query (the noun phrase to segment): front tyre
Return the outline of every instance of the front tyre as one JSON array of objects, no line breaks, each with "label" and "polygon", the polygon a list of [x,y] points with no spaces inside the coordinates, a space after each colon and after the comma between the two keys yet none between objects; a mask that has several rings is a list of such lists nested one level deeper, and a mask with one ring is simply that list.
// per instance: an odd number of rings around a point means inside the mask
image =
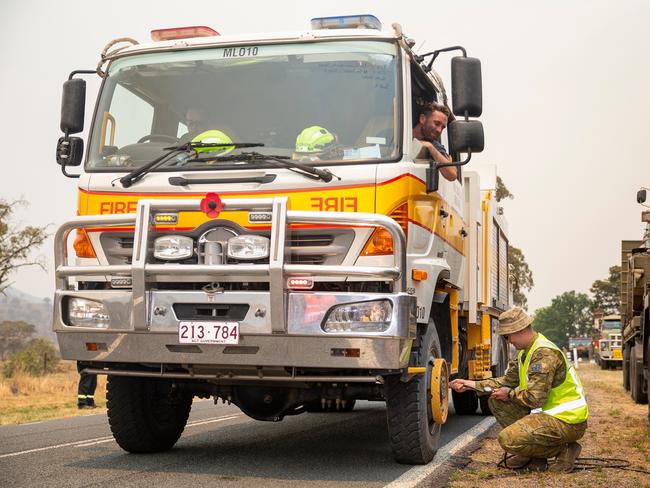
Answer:
[{"label": "front tyre", "polygon": [[192,395],[186,392],[178,391],[170,380],[109,376],[107,384],[107,404],[109,424],[114,437],[119,446],[126,451],[133,453],[150,453],[168,450],[176,443],[184,429],[191,409]]},{"label": "front tyre", "polygon": [[[402,382],[399,376],[390,376],[386,378],[385,392],[387,404],[387,421],[392,452],[396,461],[405,464],[425,464],[432,460],[439,446],[441,427],[446,417],[448,386],[446,364],[441,369],[441,349],[434,322],[430,319],[426,332],[416,340],[413,350],[418,356],[417,366],[426,367],[426,374],[416,374],[409,382]],[[432,403],[432,395],[438,395],[438,400]],[[438,375],[440,376],[439,384],[434,384]]]}]

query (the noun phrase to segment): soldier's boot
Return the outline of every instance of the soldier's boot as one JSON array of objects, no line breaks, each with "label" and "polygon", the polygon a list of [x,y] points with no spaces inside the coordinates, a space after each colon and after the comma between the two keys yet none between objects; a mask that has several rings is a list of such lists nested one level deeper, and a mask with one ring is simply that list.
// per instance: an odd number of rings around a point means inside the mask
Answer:
[{"label": "soldier's boot", "polygon": [[573,470],[575,461],[578,457],[582,448],[580,444],[575,442],[571,442],[563,447],[563,449],[557,457],[555,463],[549,467],[549,472],[568,473]]}]

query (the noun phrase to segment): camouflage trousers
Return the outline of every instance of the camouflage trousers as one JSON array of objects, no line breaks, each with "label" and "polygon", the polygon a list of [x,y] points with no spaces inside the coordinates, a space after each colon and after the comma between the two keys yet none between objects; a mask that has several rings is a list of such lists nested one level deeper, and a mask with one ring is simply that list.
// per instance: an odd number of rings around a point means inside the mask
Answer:
[{"label": "camouflage trousers", "polygon": [[498,437],[498,442],[507,453],[533,458],[552,458],[557,456],[566,444],[574,442],[583,437],[587,427],[587,421],[577,424],[569,424],[543,413],[535,414],[530,414],[530,410],[519,403],[512,400],[501,401],[489,397],[488,404],[497,421],[503,428]]}]

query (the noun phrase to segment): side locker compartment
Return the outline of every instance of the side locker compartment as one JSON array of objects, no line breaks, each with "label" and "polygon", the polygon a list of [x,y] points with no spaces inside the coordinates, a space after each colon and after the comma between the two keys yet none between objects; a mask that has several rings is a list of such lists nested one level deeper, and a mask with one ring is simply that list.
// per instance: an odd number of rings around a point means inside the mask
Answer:
[{"label": "side locker compartment", "polygon": [[465,268],[465,284],[463,309],[466,311],[468,324],[476,324],[478,321],[478,302],[480,298],[482,290],[481,269],[482,234],[481,230],[481,209],[479,181],[478,175],[474,172],[467,172],[464,176],[465,204],[465,220],[468,224],[469,228],[467,260],[467,264]]},{"label": "side locker compartment", "polygon": [[[464,308],[466,316],[467,330],[466,354],[469,379],[480,379],[489,377],[490,349],[489,317],[481,312],[486,299],[485,294],[487,290],[485,283],[486,278],[485,274],[486,270],[485,258],[488,254],[485,249],[485,243],[486,234],[484,212],[485,208],[481,198],[480,181],[479,174],[475,172],[466,172],[464,181],[466,210],[465,218],[469,226],[469,245],[465,278],[466,288],[464,296]],[[488,319],[487,327],[484,319]]]}]

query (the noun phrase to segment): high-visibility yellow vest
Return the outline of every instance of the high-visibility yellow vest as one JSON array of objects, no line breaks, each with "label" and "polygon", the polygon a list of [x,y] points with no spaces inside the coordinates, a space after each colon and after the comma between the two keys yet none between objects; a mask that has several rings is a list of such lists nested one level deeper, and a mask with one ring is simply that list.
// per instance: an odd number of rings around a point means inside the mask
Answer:
[{"label": "high-visibility yellow vest", "polygon": [[522,363],[523,350],[519,352],[518,358],[519,366],[519,390],[527,390],[528,370],[531,358],[536,350],[540,348],[547,348],[559,351],[564,359],[566,370],[566,374],[564,382],[550,390],[545,404],[540,408],[534,409],[530,413],[544,413],[570,424],[576,424],[586,421],[588,417],[588,408],[583,388],[573,366],[559,348],[540,333],[539,334]]}]

